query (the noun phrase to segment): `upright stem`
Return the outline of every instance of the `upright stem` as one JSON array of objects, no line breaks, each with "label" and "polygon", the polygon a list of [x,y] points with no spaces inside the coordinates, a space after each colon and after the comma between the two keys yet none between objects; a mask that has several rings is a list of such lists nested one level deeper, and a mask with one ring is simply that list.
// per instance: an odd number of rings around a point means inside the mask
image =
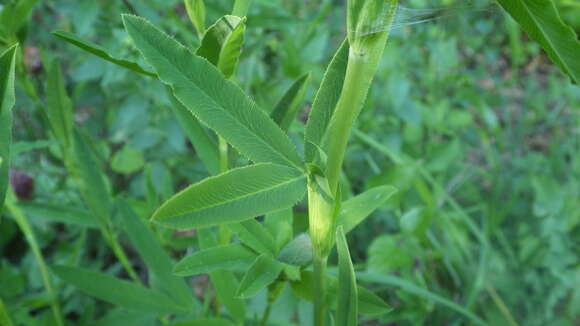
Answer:
[{"label": "upright stem", "polygon": [[327,310],[326,301],[326,288],[325,275],[326,271],[327,257],[315,257],[313,262],[314,272],[314,313],[314,326],[324,326],[326,321]]},{"label": "upright stem", "polygon": [[243,17],[246,16],[250,6],[252,0],[235,0],[234,7],[231,14],[239,17]]}]

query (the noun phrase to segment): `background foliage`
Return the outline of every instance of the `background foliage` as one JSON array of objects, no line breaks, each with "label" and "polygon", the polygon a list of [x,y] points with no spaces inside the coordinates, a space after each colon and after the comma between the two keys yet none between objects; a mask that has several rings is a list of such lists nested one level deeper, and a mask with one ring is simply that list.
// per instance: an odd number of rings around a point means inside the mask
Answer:
[{"label": "background foliage", "polygon": [[[451,7],[450,14],[438,21],[404,27],[393,32],[347,154],[344,172],[350,188],[343,190],[345,199],[377,185],[395,185],[400,191],[377,212],[348,235],[350,251],[360,281],[377,292],[394,307],[393,313],[369,320],[369,325],[470,325],[458,310],[464,309],[493,325],[578,325],[580,321],[580,136],[580,92],[505,13],[485,1],[471,2],[414,0],[401,3],[407,8]],[[177,190],[208,175],[170,109],[172,104],[161,84],[83,52],[48,32],[62,29],[99,44],[118,57],[142,61],[123,28],[120,13],[137,12],[190,47],[200,44],[180,1],[49,1],[37,2],[25,28],[18,33],[23,53],[18,69],[17,102],[14,112],[13,182],[48,265],[77,265],[129,279],[98,231],[62,162],[63,156],[45,121],[50,91],[59,81],[45,82],[53,60],[61,62],[65,90],[70,96],[74,119],[96,163],[107,174],[105,191],[123,200],[144,219],[150,217],[154,209]],[[340,1],[283,1],[255,0],[248,16],[244,49],[236,81],[264,108],[273,108],[291,83],[310,71],[305,101],[298,118],[303,122],[330,57],[344,37],[344,4]],[[0,296],[13,320],[22,325],[52,325],[39,267],[11,212],[4,212],[0,225]],[[71,325],[114,325],[129,320],[136,325],[155,325],[153,317],[126,311],[87,296],[55,278],[64,314]],[[305,324],[312,312],[286,288],[272,312],[271,324]],[[174,232],[159,228],[155,230],[174,257],[181,257],[198,240],[195,232]],[[145,266],[130,243],[123,219],[113,219],[111,228],[125,248],[139,278],[146,279]],[[566,22],[580,31],[580,11],[575,1],[557,1]],[[231,11],[231,0],[207,1],[208,23]],[[187,280],[200,300],[211,295],[204,277]],[[265,294],[248,301],[249,314],[261,315],[265,306]],[[295,208],[295,231],[306,230],[304,204]],[[303,137],[304,124],[294,123],[290,130],[295,140]],[[207,313],[207,307],[199,306],[200,313]]]}]

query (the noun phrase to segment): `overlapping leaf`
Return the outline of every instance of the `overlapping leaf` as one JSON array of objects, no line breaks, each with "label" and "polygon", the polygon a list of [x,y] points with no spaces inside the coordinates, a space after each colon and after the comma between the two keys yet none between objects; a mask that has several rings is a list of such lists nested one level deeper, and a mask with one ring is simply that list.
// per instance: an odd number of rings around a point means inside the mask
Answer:
[{"label": "overlapping leaf", "polygon": [[165,226],[176,228],[197,228],[236,222],[245,220],[274,211],[290,207],[297,203],[303,196],[305,189],[305,176],[301,171],[288,167],[274,164],[262,163],[232,170],[214,177],[208,178],[185,189],[164,203],[153,215],[153,220]]},{"label": "overlapping leaf", "polygon": [[235,84],[225,79],[218,69],[205,59],[194,55],[185,47],[169,37],[145,20],[135,16],[123,15],[126,29],[145,58],[156,70],[161,80],[172,88],[177,99],[204,123],[213,129],[240,152],[255,162],[269,162],[302,168],[301,160],[293,144],[278,126]]},{"label": "overlapping leaf", "polygon": [[264,254],[268,254],[271,256],[275,256],[277,249],[274,239],[268,230],[259,222],[254,219],[249,220],[238,223],[235,223],[228,225],[229,229],[237,235],[241,242],[258,252]]}]

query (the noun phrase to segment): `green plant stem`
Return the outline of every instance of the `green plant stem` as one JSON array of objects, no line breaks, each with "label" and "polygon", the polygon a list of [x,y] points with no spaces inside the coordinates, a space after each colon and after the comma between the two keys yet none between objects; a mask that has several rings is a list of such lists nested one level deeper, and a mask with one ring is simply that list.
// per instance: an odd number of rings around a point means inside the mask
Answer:
[{"label": "green plant stem", "polygon": [[270,314],[271,314],[272,304],[269,300],[267,304],[267,305],[262,317],[260,324],[260,326],[265,326],[267,325]]},{"label": "green plant stem", "polygon": [[246,16],[250,6],[252,0],[235,0],[234,6],[231,14],[239,17],[244,17]]},{"label": "green plant stem", "polygon": [[326,321],[327,310],[326,299],[326,286],[325,277],[326,273],[327,257],[319,257],[315,256],[313,261],[314,273],[314,317],[314,326],[324,326]]},{"label": "green plant stem", "polygon": [[37,242],[30,224],[25,215],[19,207],[15,205],[16,198],[13,192],[9,189],[8,198],[5,205],[8,211],[11,213],[20,229],[23,233],[32,251],[39,268],[44,286],[47,293],[51,300],[50,306],[54,316],[55,321],[58,326],[62,326],[64,325],[61,311],[57,295],[55,291],[43,256]]},{"label": "green plant stem", "polygon": [[488,284],[486,287],[487,292],[489,293],[492,299],[510,326],[519,326],[508,307],[506,305],[497,292],[494,287]]}]

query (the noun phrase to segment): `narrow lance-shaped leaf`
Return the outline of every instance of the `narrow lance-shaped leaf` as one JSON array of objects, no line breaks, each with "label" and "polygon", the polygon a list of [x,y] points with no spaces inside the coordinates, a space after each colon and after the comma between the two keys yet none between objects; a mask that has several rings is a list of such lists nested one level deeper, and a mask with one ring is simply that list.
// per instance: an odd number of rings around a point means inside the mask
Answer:
[{"label": "narrow lance-shaped leaf", "polygon": [[119,211],[125,226],[125,230],[135,248],[148,267],[152,280],[149,281],[157,288],[176,301],[180,305],[187,308],[193,305],[193,300],[192,293],[184,280],[174,275],[172,269],[173,262],[164,250],[153,232],[147,227],[142,219],[129,207],[127,203],[120,201],[118,204]]},{"label": "narrow lance-shaped leaf", "polygon": [[528,34],[532,39],[538,42],[554,63],[564,72],[569,76],[574,83],[580,83],[580,43],[573,29],[563,22],[553,1],[549,0],[537,1],[539,0],[498,0],[498,2],[519,24]]},{"label": "narrow lance-shaped leaf", "polygon": [[205,31],[206,12],[204,0],[184,0],[184,2],[187,14],[191,22],[195,28],[199,37],[201,38],[204,35]]},{"label": "narrow lance-shaped leaf", "polygon": [[86,269],[66,266],[56,266],[51,269],[59,278],[73,285],[87,294],[108,302],[128,309],[149,312],[153,311],[159,313],[184,313],[189,312],[181,307],[176,305],[173,301],[163,294],[154,290],[149,289],[137,284],[115,278],[116,277]]},{"label": "narrow lance-shaped leaf", "polygon": [[141,67],[138,63],[128,60],[118,58],[109,54],[109,51],[97,44],[80,38],[74,34],[66,31],[58,30],[53,32],[52,33],[56,36],[88,52],[107,61],[111,62],[115,64],[136,72],[152,77],[156,77],[156,74],[148,71]]},{"label": "narrow lance-shaped leaf", "polygon": [[152,219],[156,222],[168,227],[177,228],[197,228],[236,222],[245,220],[274,211],[290,207],[297,203],[303,196],[305,189],[305,175],[300,171],[289,167],[273,164],[263,163],[235,169],[214,177],[210,177],[188,187],[164,203],[154,214]]},{"label": "narrow lance-shaped leaf", "polygon": [[[233,272],[226,270],[215,270],[209,272],[211,282],[215,289],[218,300],[223,303],[226,308],[238,323],[242,323],[245,319],[245,312],[246,310],[245,301],[239,298],[235,297],[235,291],[239,286],[239,282]],[[217,246],[218,243],[211,229],[201,229],[198,233],[198,237],[200,248],[203,250],[212,248]]]},{"label": "narrow lance-shaped leaf", "polygon": [[35,5],[37,4],[38,0],[21,0],[19,1],[15,1],[3,2],[3,6],[2,10],[0,14],[0,20],[3,24],[0,24],[0,28],[4,33],[8,37],[15,37],[20,28],[27,22],[30,15]]},{"label": "narrow lance-shaped leaf", "polygon": [[355,274],[343,228],[339,225],[336,237],[339,268],[338,291],[338,302],[336,312],[336,326],[357,326],[358,298],[356,280]]},{"label": "narrow lance-shaped leaf", "polygon": [[219,246],[201,250],[189,255],[181,260],[174,266],[173,273],[180,276],[187,276],[208,273],[218,270],[232,270],[241,269],[250,266],[257,256],[257,255],[250,250],[239,244],[228,244],[230,245]]},{"label": "narrow lance-shaped leaf", "polygon": [[322,141],[327,128],[339,99],[343,84],[348,60],[349,46],[346,39],[341,45],[335,54],[326,71],[318,91],[315,97],[308,119],[305,132],[305,158],[306,162],[314,162],[318,151],[318,147],[322,146]]},{"label": "narrow lance-shaped leaf", "polygon": [[283,96],[277,104],[271,114],[272,119],[284,130],[288,130],[292,122],[295,120],[298,113],[305,94],[310,76],[309,72],[302,76],[292,84],[292,85]]},{"label": "narrow lance-shaped leaf", "polygon": [[241,298],[249,298],[254,296],[261,290],[276,280],[283,268],[282,264],[276,261],[264,253],[263,255],[259,256],[248,270],[243,278],[237,291],[237,296]]},{"label": "narrow lance-shaped leaf", "polygon": [[46,85],[47,111],[47,115],[50,126],[64,153],[70,150],[73,139],[73,111],[71,101],[66,92],[65,85],[62,75],[59,63],[55,60],[50,65],[48,72],[48,77]]},{"label": "narrow lance-shaped leaf", "polygon": [[0,55],[0,211],[3,207],[9,182],[10,152],[12,137],[12,110],[15,103],[15,92],[14,88],[15,78],[15,63],[18,45],[14,45]]},{"label": "narrow lance-shaped leaf", "polygon": [[182,103],[205,124],[214,130],[241,153],[255,162],[269,162],[302,168],[302,162],[292,142],[274,122],[236,85],[228,80],[208,61],[192,54],[189,50],[156,28],[144,19],[135,16],[123,15],[126,29],[145,58],[156,70],[161,80],[172,88],[178,100]]},{"label": "narrow lance-shaped leaf", "polygon": [[228,224],[229,229],[237,235],[241,242],[260,253],[272,256],[276,255],[276,242],[270,233],[261,223],[254,219],[250,219],[239,223]]},{"label": "narrow lance-shaped leaf", "polygon": [[343,226],[345,234],[349,232],[377,209],[383,205],[391,196],[397,192],[397,188],[390,186],[380,186],[368,190],[363,193],[345,201],[341,204],[339,214],[337,218],[337,226]]},{"label": "narrow lance-shaped leaf", "polygon": [[235,16],[227,15],[221,18],[213,25],[209,27],[204,36],[199,47],[196,52],[197,55],[206,59],[219,69],[226,78],[230,78],[236,70],[241,53],[242,45],[244,40],[245,24],[246,19]]}]

